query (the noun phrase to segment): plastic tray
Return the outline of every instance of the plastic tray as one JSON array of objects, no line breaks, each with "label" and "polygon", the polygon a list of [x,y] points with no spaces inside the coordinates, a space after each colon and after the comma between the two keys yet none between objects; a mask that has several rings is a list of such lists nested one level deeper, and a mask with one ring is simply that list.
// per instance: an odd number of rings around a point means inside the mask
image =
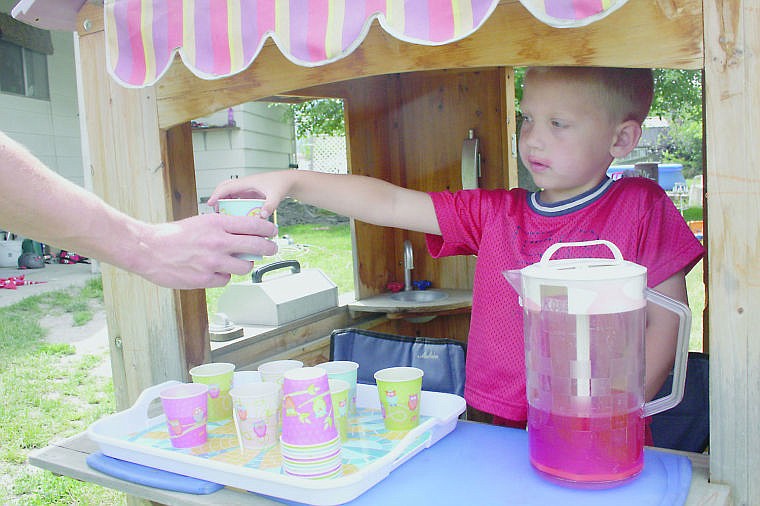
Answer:
[{"label": "plastic tray", "polygon": [[387,476],[394,469],[424,449],[434,444],[454,429],[459,415],[465,411],[465,400],[457,395],[423,391],[421,401],[421,424],[409,432],[388,432],[383,428],[376,386],[357,384],[358,416],[353,420],[348,441],[344,445],[344,474],[339,478],[312,480],[288,476],[280,471],[279,447],[261,452],[239,450],[232,420],[209,424],[209,442],[202,446],[190,449],[175,449],[171,447],[165,427],[165,415],[149,416],[149,409],[159,398],[159,391],[178,382],[170,381],[145,389],[131,408],[99,420],[88,428],[87,435],[100,446],[101,453],[114,458],[287,500],[325,506],[345,503],[357,497]]}]

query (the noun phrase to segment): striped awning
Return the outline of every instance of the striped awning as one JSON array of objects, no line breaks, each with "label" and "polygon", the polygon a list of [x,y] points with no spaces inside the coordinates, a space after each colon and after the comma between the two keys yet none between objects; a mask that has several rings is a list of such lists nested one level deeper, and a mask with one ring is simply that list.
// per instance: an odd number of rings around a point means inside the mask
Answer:
[{"label": "striped awning", "polygon": [[[118,82],[131,88],[153,85],[168,68],[177,52],[191,72],[204,79],[214,79],[236,74],[249,66],[259,53],[267,38],[271,38],[287,59],[300,66],[317,66],[327,64],[347,56],[362,43],[374,19],[391,35],[406,42],[428,45],[441,45],[467,37],[484,23],[497,6],[499,0],[105,0],[105,25],[109,71]],[[628,0],[519,0],[536,17],[549,25],[562,28],[582,26],[608,15]]]}]

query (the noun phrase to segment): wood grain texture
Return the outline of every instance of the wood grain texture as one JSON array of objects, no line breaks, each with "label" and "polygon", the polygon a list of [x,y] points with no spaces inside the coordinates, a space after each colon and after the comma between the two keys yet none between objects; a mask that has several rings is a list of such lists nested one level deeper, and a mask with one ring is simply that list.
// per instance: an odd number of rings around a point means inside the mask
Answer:
[{"label": "wood grain texture", "polygon": [[757,261],[760,256],[760,179],[757,169],[760,159],[757,142],[760,131],[760,65],[758,59],[760,52],[760,10],[753,0],[724,0],[705,3],[705,53],[707,166],[706,174],[709,274],[707,285],[709,300],[711,435],[711,481],[730,485],[733,501],[738,505],[760,504],[760,488],[757,477],[760,473],[760,434],[756,428],[760,412],[760,342],[756,333],[760,325],[760,272]]}]

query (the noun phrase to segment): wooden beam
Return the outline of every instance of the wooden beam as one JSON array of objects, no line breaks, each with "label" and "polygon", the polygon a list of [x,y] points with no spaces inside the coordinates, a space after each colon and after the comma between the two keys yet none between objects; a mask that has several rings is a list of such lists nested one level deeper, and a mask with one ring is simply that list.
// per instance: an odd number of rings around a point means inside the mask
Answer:
[{"label": "wooden beam", "polygon": [[267,43],[251,66],[243,72],[224,79],[204,80],[195,76],[177,59],[157,85],[160,126],[165,128],[197,118],[233,105],[320,84],[376,75],[437,69],[541,65],[604,65],[685,68],[702,68],[702,0],[640,0],[630,1],[608,17],[585,27],[570,29],[555,29],[537,20],[516,0],[502,2],[482,27],[472,35],[458,42],[441,46],[426,46],[406,43],[392,37],[375,23],[362,44],[350,56],[329,65],[311,68],[297,66],[284,58],[276,46]]},{"label": "wooden beam", "polygon": [[710,272],[708,283],[710,314],[709,324],[710,346],[711,481],[730,485],[734,505],[760,504],[760,489],[757,478],[760,473],[760,432],[756,429],[760,414],[760,340],[756,334],[760,325],[760,272],[757,261],[760,256],[760,178],[757,174],[760,158],[757,142],[760,132],[760,29],[760,11],[755,0],[724,0],[705,2],[705,68],[707,159],[706,180],[708,236],[707,243]]}]

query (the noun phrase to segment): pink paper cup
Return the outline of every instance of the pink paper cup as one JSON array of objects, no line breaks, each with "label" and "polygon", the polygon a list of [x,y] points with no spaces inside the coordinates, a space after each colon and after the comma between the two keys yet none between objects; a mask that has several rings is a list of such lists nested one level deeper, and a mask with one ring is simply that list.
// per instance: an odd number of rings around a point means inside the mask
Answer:
[{"label": "pink paper cup", "polygon": [[338,437],[338,431],[335,422],[327,374],[324,369],[313,367],[303,367],[285,372],[283,383],[282,422],[282,439],[286,444],[297,445],[318,445],[332,440]]},{"label": "pink paper cup", "polygon": [[208,421],[215,422],[231,419],[232,415],[232,402],[229,393],[232,383],[235,365],[231,363],[224,363],[220,362],[203,364],[192,368],[189,372],[194,383],[200,383],[208,386]]},{"label": "pink paper cup", "polygon": [[159,394],[166,417],[167,428],[169,433],[172,446],[176,448],[187,448],[199,446],[207,442],[207,398],[208,386],[204,384],[184,383],[163,389]]},{"label": "pink paper cup", "polygon": [[376,381],[383,419],[386,429],[390,431],[409,430],[417,426],[419,422],[422,376],[423,378],[423,370],[412,367],[392,367],[377,371],[374,375]]},{"label": "pink paper cup", "polygon": [[234,387],[230,392],[233,402],[233,417],[241,448],[256,450],[266,449],[275,446],[278,440],[280,407],[279,398],[279,387],[273,383],[256,382]]}]

